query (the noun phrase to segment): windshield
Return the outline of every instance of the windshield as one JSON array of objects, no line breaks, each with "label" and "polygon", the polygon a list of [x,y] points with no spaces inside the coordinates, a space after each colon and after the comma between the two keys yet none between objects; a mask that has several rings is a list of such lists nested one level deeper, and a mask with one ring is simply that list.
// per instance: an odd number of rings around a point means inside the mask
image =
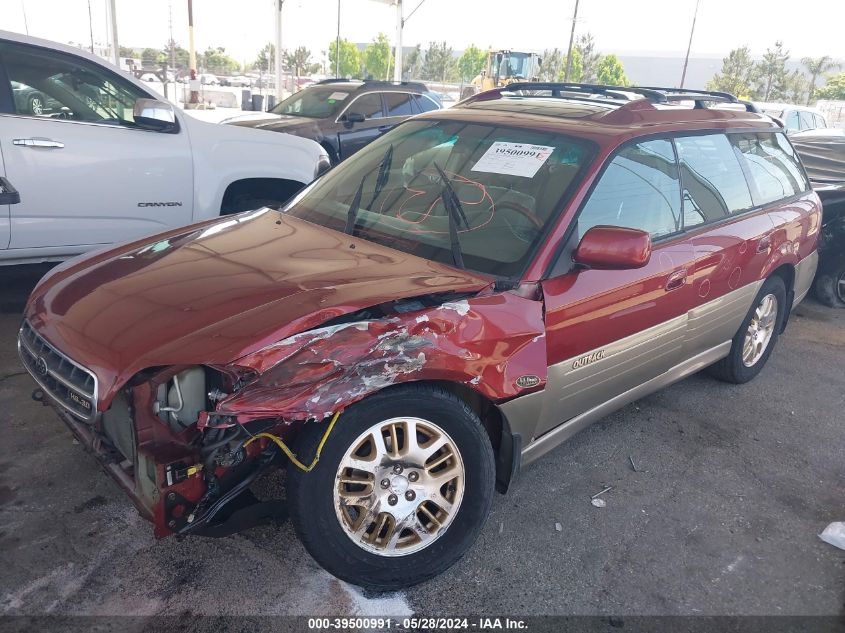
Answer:
[{"label": "windshield", "polygon": [[312,118],[326,118],[336,115],[351,96],[351,90],[336,86],[320,86],[307,88],[296,93],[276,105],[271,111],[276,114],[298,116]]},{"label": "windshield", "polygon": [[526,79],[530,78],[531,72],[530,63],[531,55],[527,53],[508,53],[503,55],[499,55],[498,75],[502,77],[510,77]]},{"label": "windshield", "polygon": [[454,121],[424,120],[404,123],[328,173],[289,204],[284,213],[425,258],[504,278],[518,278],[528,264],[534,250],[559,211],[562,199],[591,155],[586,144],[567,137],[546,132]]}]

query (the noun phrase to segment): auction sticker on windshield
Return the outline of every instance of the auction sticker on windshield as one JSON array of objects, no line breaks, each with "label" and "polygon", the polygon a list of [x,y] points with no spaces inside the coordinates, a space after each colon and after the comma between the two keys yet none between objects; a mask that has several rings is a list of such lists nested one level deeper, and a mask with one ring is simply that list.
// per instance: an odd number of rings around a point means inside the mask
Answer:
[{"label": "auction sticker on windshield", "polygon": [[472,168],[472,171],[484,172],[518,176],[532,178],[553,152],[555,148],[550,146],[546,146],[506,142],[494,142],[490,147]]},{"label": "auction sticker on windshield", "polygon": [[341,101],[347,98],[349,93],[341,92],[333,92],[328,98],[329,101]]}]

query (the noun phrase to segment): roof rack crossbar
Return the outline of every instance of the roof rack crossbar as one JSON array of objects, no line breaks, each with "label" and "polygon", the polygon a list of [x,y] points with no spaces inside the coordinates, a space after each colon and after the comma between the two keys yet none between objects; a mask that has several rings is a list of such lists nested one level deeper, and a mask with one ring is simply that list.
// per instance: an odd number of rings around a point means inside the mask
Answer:
[{"label": "roof rack crossbar", "polygon": [[706,107],[705,102],[733,103],[742,104],[748,112],[759,112],[752,103],[738,99],[735,95],[727,92],[650,86],[626,86],[595,84],[548,82],[515,82],[498,89],[499,93],[508,92],[542,90],[551,91],[553,97],[562,97],[564,93],[584,95],[589,94],[602,96],[630,102],[630,94],[636,94],[653,103],[663,104],[681,101],[694,101],[694,108],[701,109]]}]

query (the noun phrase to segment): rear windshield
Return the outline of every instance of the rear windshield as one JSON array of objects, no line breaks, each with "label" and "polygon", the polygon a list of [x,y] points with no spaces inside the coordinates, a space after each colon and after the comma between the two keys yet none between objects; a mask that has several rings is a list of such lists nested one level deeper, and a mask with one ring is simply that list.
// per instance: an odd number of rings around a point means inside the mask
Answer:
[{"label": "rear windshield", "polygon": [[320,86],[307,88],[296,93],[276,105],[271,111],[276,114],[298,116],[310,118],[326,118],[336,115],[350,98],[352,93],[349,89],[335,86]]},{"label": "rear windshield", "polygon": [[587,144],[558,134],[489,125],[449,121],[421,120],[404,123],[331,171],[290,204],[284,212],[344,232],[354,215],[354,235],[425,258],[505,278],[521,276],[535,249],[560,210],[562,200],[592,156]]}]

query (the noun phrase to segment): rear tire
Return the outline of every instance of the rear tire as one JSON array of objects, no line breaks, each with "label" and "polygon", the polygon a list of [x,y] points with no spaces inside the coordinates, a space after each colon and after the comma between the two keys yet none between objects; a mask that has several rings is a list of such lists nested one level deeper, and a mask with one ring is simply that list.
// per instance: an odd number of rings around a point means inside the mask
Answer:
[{"label": "rear tire", "polygon": [[787,308],[786,289],[782,277],[774,276],[767,279],[756,296],[750,310],[733,339],[731,350],[727,357],[712,365],[708,370],[711,375],[723,381],[738,384],[746,383],[757,376],[765,365],[776,345]]},{"label": "rear tire", "polygon": [[814,289],[816,295],[820,302],[830,307],[839,308],[845,308],[845,257],[831,265],[827,265],[822,268],[816,278]]},{"label": "rear tire", "polygon": [[[287,494],[293,525],[307,551],[326,570],[345,581],[375,590],[396,590],[425,581],[449,568],[474,544],[491,506],[495,475],[495,465],[491,443],[478,417],[468,405],[446,390],[428,386],[407,385],[383,391],[350,407],[341,415],[324,448],[319,462],[311,473],[288,467]],[[296,441],[296,453],[310,460],[325,430],[325,424],[306,423]]]}]

